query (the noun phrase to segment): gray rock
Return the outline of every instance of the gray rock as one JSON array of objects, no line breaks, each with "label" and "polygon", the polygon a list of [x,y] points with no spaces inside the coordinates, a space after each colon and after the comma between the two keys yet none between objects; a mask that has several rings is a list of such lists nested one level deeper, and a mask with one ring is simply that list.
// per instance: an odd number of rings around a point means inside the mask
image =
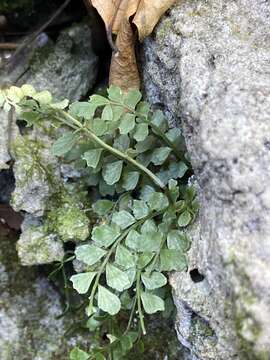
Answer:
[{"label": "gray rock", "polygon": [[[270,359],[270,221],[270,189],[269,185],[270,141],[270,5],[268,1],[243,0],[229,1],[220,0],[196,1],[187,0],[178,2],[157,27],[154,37],[145,41],[142,51],[145,93],[153,104],[162,103],[171,120],[183,127],[187,146],[199,185],[201,204],[199,223],[190,254],[189,273],[173,275],[171,280],[174,290],[179,319],[176,325],[180,341],[189,349],[194,359]],[[204,275],[203,280],[197,273]]]},{"label": "gray rock", "polygon": [[68,29],[61,32],[55,44],[49,40],[44,46],[37,49],[30,60],[30,66],[24,75],[20,79],[19,84],[28,83],[32,84],[38,91],[49,90],[56,98],[60,99],[67,98],[72,101],[78,100],[82,97],[86,95],[89,90],[93,87],[97,74],[97,66],[98,58],[94,53],[92,47],[92,32],[90,28],[87,24],[77,24]]},{"label": "gray rock", "polygon": [[18,255],[21,260],[22,265],[29,266],[39,264],[46,264],[51,263],[55,261],[61,261],[64,256],[64,251],[63,244],[59,238],[58,235],[53,233],[47,234],[42,225],[40,226],[30,226],[24,229],[17,243],[17,247]]},{"label": "gray rock", "polygon": [[5,112],[1,109],[0,110],[0,125],[1,129],[0,136],[0,171],[3,169],[8,169],[9,167],[6,163],[11,160],[10,149],[10,144],[13,139],[18,135],[18,129],[14,121],[12,121],[12,117],[11,113],[10,116]]},{"label": "gray rock", "polygon": [[80,332],[73,336],[66,334],[66,332],[75,319],[68,315],[59,319],[55,318],[63,312],[59,294],[52,288],[46,279],[40,275],[37,269],[21,267],[18,261],[15,248],[15,244],[13,236],[6,236],[0,235],[0,291],[1,295],[0,300],[0,356],[1,360],[52,360],[57,359],[62,360],[66,360],[71,349],[76,343],[87,344]]},{"label": "gray rock", "polygon": [[19,211],[22,210],[36,216],[42,216],[45,210],[47,202],[53,191],[55,191],[56,183],[60,182],[60,168],[57,159],[51,155],[50,149],[52,141],[42,133],[42,137],[38,133],[36,137],[33,132],[32,134],[23,136],[19,135],[12,143],[12,153],[15,161],[13,169],[16,182],[16,186],[12,196],[11,204],[15,211]]}]

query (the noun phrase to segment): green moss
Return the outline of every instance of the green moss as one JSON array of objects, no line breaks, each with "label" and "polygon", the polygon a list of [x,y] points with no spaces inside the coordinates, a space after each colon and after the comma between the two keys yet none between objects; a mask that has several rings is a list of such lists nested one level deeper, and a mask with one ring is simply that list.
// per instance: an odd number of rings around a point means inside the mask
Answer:
[{"label": "green moss", "polygon": [[55,234],[46,234],[42,226],[31,226],[24,231],[19,240],[17,244],[17,249],[23,265],[45,264],[54,262],[55,261],[61,261],[64,255],[63,245],[59,240]]},{"label": "green moss", "polygon": [[54,194],[49,201],[47,205],[48,210],[46,214],[45,225],[46,231],[57,233],[63,242],[70,241],[82,241],[86,240],[90,232],[90,220],[83,210],[85,206],[89,205],[87,202],[86,192],[78,187],[71,186],[71,187],[65,186],[67,187],[62,186],[61,190]]},{"label": "green moss", "polygon": [[[214,346],[216,341],[214,336],[215,334],[213,330],[207,322],[202,319],[198,316],[194,316],[191,320],[191,324],[192,332],[190,335],[188,340],[192,343],[196,340],[194,339],[203,338],[213,338],[213,346]],[[212,339],[208,339],[208,341],[210,340]]]},{"label": "green moss", "polygon": [[60,237],[64,242],[72,240],[75,241],[82,241],[86,240],[89,235],[89,220],[87,216],[82,212],[81,208],[77,207],[73,205],[72,207],[65,206],[61,208],[56,210],[48,216],[48,221],[53,220],[53,227],[55,231]]},{"label": "green moss", "polygon": [[35,139],[35,141],[26,135],[24,136],[18,136],[13,142],[11,148],[14,156],[16,160],[20,161],[20,168],[23,169],[24,176],[24,180],[21,184],[17,184],[17,186],[25,186],[24,182],[28,182],[36,171],[41,177],[45,176],[51,182],[53,182],[52,167],[51,165],[45,162],[42,156],[42,152],[48,147],[42,140]]}]

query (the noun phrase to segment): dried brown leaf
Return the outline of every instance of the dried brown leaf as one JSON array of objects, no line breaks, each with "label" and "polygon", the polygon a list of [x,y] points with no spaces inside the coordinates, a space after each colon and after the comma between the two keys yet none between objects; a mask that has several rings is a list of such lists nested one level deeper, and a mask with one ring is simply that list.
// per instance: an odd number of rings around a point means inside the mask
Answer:
[{"label": "dried brown leaf", "polygon": [[163,14],[175,3],[175,0],[141,0],[138,7],[137,11],[133,20],[133,22],[136,26],[138,30],[139,36],[139,40],[141,41],[147,36],[151,34],[154,28]]},{"label": "dried brown leaf", "polygon": [[130,17],[135,14],[140,0],[85,0],[86,2],[90,2],[96,8],[103,20],[105,24],[107,30],[111,30],[115,35],[119,31],[122,20]]},{"label": "dried brown leaf", "polygon": [[[108,34],[112,33],[117,34],[116,43],[116,47],[117,51],[113,54],[112,59],[110,73],[110,83],[119,86],[125,91],[131,88],[140,88],[140,83],[134,47],[135,47],[135,40],[131,22],[137,26],[140,41],[150,34],[161,17],[176,0],[84,0],[88,4],[90,3],[97,9],[105,24]],[[109,42],[112,36],[108,35]],[[130,19],[134,16],[133,20]]]},{"label": "dried brown leaf", "polygon": [[120,29],[117,37],[116,44],[118,51],[113,54],[111,63],[110,72],[110,84],[113,84],[122,88],[123,91],[127,91],[132,88],[140,88],[140,80],[136,61],[135,50],[135,37],[133,33],[132,29],[128,20],[127,19],[124,21],[122,21]]}]

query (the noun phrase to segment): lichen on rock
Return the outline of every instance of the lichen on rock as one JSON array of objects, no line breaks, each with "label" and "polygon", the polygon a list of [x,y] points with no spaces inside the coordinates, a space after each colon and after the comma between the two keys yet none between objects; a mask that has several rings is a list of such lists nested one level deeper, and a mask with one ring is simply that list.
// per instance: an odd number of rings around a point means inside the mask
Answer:
[{"label": "lichen on rock", "polygon": [[46,264],[62,260],[64,256],[64,252],[63,245],[59,239],[58,234],[52,233],[47,234],[44,230],[43,226],[31,226],[23,231],[17,243],[17,247],[18,255],[21,261],[22,265],[28,266],[33,265],[42,264]]},{"label": "lichen on rock", "polygon": [[89,206],[89,202],[87,200],[87,192],[79,187],[79,183],[76,185],[63,185],[61,190],[57,193],[51,196],[51,198],[47,204],[47,211],[44,223],[47,232],[56,232],[63,242],[72,241],[77,242],[86,240],[90,233],[90,221],[84,210],[85,207]]},{"label": "lichen on rock", "polygon": [[19,136],[12,142],[12,151],[15,162],[13,168],[16,182],[16,186],[12,196],[11,203],[15,211],[25,211],[36,216],[42,216],[45,210],[47,202],[52,191],[55,191],[55,184],[60,181],[60,169],[56,158],[51,154],[50,149],[52,140],[44,136],[36,138],[33,133],[29,135]]}]

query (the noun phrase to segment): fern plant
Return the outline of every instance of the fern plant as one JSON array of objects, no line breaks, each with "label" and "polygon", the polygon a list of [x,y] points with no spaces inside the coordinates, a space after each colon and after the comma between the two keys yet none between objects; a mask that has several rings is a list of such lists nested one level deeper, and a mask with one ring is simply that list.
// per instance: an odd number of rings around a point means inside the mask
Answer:
[{"label": "fern plant", "polygon": [[146,334],[145,315],[165,310],[167,304],[163,290],[167,283],[167,271],[184,271],[188,268],[186,254],[190,246],[190,240],[184,230],[195,218],[198,207],[194,189],[187,185],[187,175],[189,164],[185,156],[181,131],[176,128],[170,129],[162,111],[151,111],[149,105],[141,100],[141,93],[135,89],[124,95],[118,87],[112,86],[107,90],[108,96],[94,95],[87,101],[69,104],[68,100],[54,102],[49,91],[36,92],[32,86],[24,84],[21,88],[13,86],[0,92],[0,105],[7,111],[15,110],[19,118],[26,121],[28,127],[37,126],[52,130],[56,134],[62,134],[52,146],[52,153],[64,160],[72,160],[78,168],[87,168],[88,183],[98,188],[99,198],[92,205],[89,215],[95,222],[91,232],[91,238],[84,243],[76,246],[75,253],[76,261],[80,263],[85,271],[73,275],[70,280],[75,290],[87,300],[86,309],[88,329],[93,330],[99,327],[103,318],[112,319],[123,312],[129,312],[126,327],[121,333],[112,329],[107,335],[108,341],[105,345],[82,350],[77,346],[71,353],[71,359],[124,359],[125,355],[140,338],[141,334]]}]

